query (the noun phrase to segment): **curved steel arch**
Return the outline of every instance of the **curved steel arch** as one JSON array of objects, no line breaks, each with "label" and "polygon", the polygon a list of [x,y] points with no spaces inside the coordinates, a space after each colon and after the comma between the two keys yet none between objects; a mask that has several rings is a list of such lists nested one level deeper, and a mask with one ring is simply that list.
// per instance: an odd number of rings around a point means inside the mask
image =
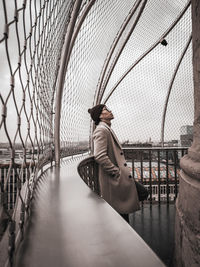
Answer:
[{"label": "curved steel arch", "polygon": [[81,6],[82,0],[77,0],[75,3],[72,13],[71,19],[68,27],[69,27],[65,37],[65,41],[63,46],[61,59],[59,71],[58,76],[58,88],[56,92],[56,101],[55,122],[54,136],[55,142],[55,161],[56,165],[59,165],[60,161],[60,121],[61,109],[61,105],[65,76],[67,64],[67,59],[69,59],[69,52],[70,44],[74,29],[75,24],[78,16],[78,12],[79,12]]},{"label": "curved steel arch", "polygon": [[[97,86],[94,100],[93,105],[96,105],[100,103],[101,99],[101,86],[103,82],[106,72],[112,56],[119,41],[122,36],[123,32],[125,31],[126,27],[137,10],[142,1],[143,0],[137,0],[129,12],[121,26],[119,31],[116,36],[111,46],[107,56],[104,62],[103,66],[98,82]],[[91,119],[90,130],[90,138],[89,142],[91,151],[93,151],[93,144],[91,138],[92,133],[94,130],[95,126],[92,120]],[[127,41],[124,41],[123,44],[124,45],[128,40],[128,36],[126,39]],[[122,53],[123,48],[122,47],[121,51]],[[118,55],[120,56],[121,53]],[[133,29],[135,28],[133,27],[132,27]]]},{"label": "curved steel arch", "polygon": [[120,31],[118,32],[116,37],[113,42],[109,51],[108,55],[105,60],[104,63],[99,79],[97,86],[96,93],[97,94],[95,104],[98,104],[99,102],[100,95],[101,91],[101,87],[107,70],[109,64],[112,56],[117,45],[123,33],[126,28],[126,27],[135,13],[140,4],[142,0],[138,0],[137,3],[135,2],[132,8],[129,12],[129,13],[125,19],[122,25],[121,26]]},{"label": "curved steel arch", "polygon": [[175,69],[169,86],[167,94],[163,111],[163,114],[161,128],[161,142],[163,147],[164,145],[164,133],[165,123],[166,115],[169,99],[171,92],[175,79],[177,73],[183,59],[191,42],[192,38],[192,34],[191,34],[182,53]]},{"label": "curved steel arch", "polygon": [[[135,66],[147,55],[160,43],[163,41],[163,40],[176,25],[178,22],[182,17],[185,13],[189,7],[191,3],[191,0],[189,0],[187,4],[183,10],[177,18],[171,25],[165,33],[160,37],[158,41],[157,41],[144,53],[135,61],[121,77],[116,83],[110,91],[108,95],[106,97],[103,103],[106,104],[106,103],[118,86],[124,79]],[[103,95],[102,96],[103,98]]]},{"label": "curved steel arch", "polygon": [[121,47],[113,61],[109,70],[108,71],[107,75],[103,84],[103,88],[102,89],[100,97],[99,95],[98,103],[100,103],[103,97],[103,95],[105,91],[107,85],[115,67],[121,54],[133,32],[143,12],[147,2],[147,0],[145,0],[142,5],[136,18],[136,19],[133,24],[128,34]]},{"label": "curved steel arch", "polygon": [[74,44],[79,31],[83,22],[92,6],[96,0],[91,0],[86,6],[80,18],[76,27],[75,26],[81,6],[82,0],[77,0],[75,3],[74,8],[72,12],[71,20],[69,24],[69,30],[68,30],[66,35],[62,53],[60,67],[58,75],[58,87],[56,95],[56,102],[55,123],[54,135],[55,149],[55,162],[57,166],[60,164],[60,122],[61,108],[61,104],[63,92],[64,83],[66,74],[67,68],[72,50]]}]

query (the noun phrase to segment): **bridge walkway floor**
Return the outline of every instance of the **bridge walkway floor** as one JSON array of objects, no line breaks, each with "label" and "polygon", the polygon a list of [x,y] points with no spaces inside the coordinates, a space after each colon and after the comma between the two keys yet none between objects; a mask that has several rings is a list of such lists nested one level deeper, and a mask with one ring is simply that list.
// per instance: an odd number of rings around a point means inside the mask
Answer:
[{"label": "bridge walkway floor", "polygon": [[78,163],[83,159],[79,157],[63,163],[60,169],[53,168],[46,173],[38,182],[31,209],[31,214],[24,238],[17,253],[16,257],[15,266],[20,267],[53,267],[57,266],[62,267],[142,267],[160,267],[164,265],[155,254],[126,221],[101,198],[91,191],[78,175],[77,168]]}]

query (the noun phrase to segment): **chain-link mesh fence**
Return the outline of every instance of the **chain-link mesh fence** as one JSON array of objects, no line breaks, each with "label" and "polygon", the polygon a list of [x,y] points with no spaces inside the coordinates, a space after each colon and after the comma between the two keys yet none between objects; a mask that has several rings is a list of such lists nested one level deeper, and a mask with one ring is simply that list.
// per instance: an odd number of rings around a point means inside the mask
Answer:
[{"label": "chain-link mesh fence", "polygon": [[[117,133],[121,142],[131,142],[135,143],[146,142],[152,142],[158,145],[161,139],[162,122],[165,103],[171,80],[181,55],[191,34],[191,11],[189,7],[173,29],[168,34],[165,38],[167,42],[166,46],[159,44],[136,65],[128,74],[117,87],[106,104],[111,108],[115,116],[112,126]],[[176,3],[169,1],[148,1],[145,8],[135,29],[124,49],[115,67],[105,91],[103,101],[123,74],[158,40],[162,37],[163,33],[169,29],[171,24],[176,20],[188,1],[176,1]],[[181,145],[180,128],[184,125],[193,125],[193,111],[194,107],[193,102],[192,63],[192,53],[190,45],[181,63],[174,81],[168,103],[164,131],[164,141],[169,143],[172,139],[176,145]]]},{"label": "chain-link mesh fence", "polygon": [[[96,86],[98,82],[98,78],[102,68],[104,60],[113,41],[119,29],[127,14],[133,5],[133,1],[96,1],[86,18],[79,32],[70,58],[65,81],[65,85],[62,102],[61,127],[61,151],[63,156],[87,150],[89,146],[90,124],[90,117],[87,111],[93,105]],[[108,25],[112,25],[112,27],[108,27]]]},{"label": "chain-link mesh fence", "polygon": [[[121,142],[151,142],[158,143],[160,139],[163,112],[166,98],[175,69],[191,33],[191,20],[190,7],[188,7],[182,17],[178,18],[188,3],[188,0],[148,0],[104,1],[96,0],[83,23],[76,39],[70,58],[66,74],[62,100],[61,125],[60,132],[61,140],[61,157],[87,151],[89,146],[90,126],[90,117],[87,111],[95,102],[99,89],[100,97],[110,70],[111,76],[102,96],[102,102],[124,73],[145,53],[157,42],[159,43],[128,73],[112,94],[107,103],[115,115],[115,119],[112,126],[118,135]],[[13,210],[16,199],[20,199],[22,214],[24,214],[25,204],[31,196],[35,181],[44,164],[53,160],[54,148],[54,116],[56,107],[55,96],[62,48],[70,19],[73,6],[75,1],[53,0],[39,0],[9,1],[1,0],[0,5],[0,55],[1,59],[0,74],[1,83],[0,106],[2,113],[0,120],[1,208],[7,215],[11,222],[15,222],[15,212],[10,214],[9,209]],[[181,63],[174,81],[167,108],[165,127],[165,140],[180,140],[180,127],[193,124],[193,97],[191,48],[190,44]],[[98,88],[103,67],[110,54],[111,59],[108,64],[102,85]],[[91,1],[82,1],[77,23],[84,12],[84,8]],[[164,34],[177,19],[177,24],[168,32],[163,43],[159,42]],[[21,186],[27,181],[27,186],[22,199]],[[113,53],[111,54],[114,42],[119,38]],[[114,61],[116,61],[115,67],[111,70]],[[126,39],[131,31],[130,37]]]},{"label": "chain-link mesh fence", "polygon": [[1,60],[0,71],[0,80],[1,84],[0,95],[0,106],[1,110],[0,127],[0,183],[1,187],[0,198],[0,211],[1,209],[0,219],[1,223],[0,227],[1,235],[6,221],[10,221],[10,233],[9,250],[10,256],[13,252],[15,244],[15,228],[23,228],[25,216],[25,212],[28,208],[29,204],[37,177],[45,164],[53,160],[53,108],[56,80],[59,67],[59,60],[61,56],[62,47],[74,1],[39,0],[9,1],[1,0],[0,5],[0,56]]},{"label": "chain-link mesh fence", "polygon": [[[91,11],[84,22],[77,38],[68,67],[62,105],[61,132],[62,147],[63,155],[69,155],[73,149],[75,154],[80,147],[88,148],[89,118],[87,114],[87,109],[92,106],[95,88],[102,90],[107,74],[133,25],[137,18],[144,1],[138,1],[122,3],[117,1],[115,3],[100,1],[96,1]],[[121,142],[152,142],[156,144],[160,143],[164,107],[169,86],[178,61],[191,33],[191,11],[189,7],[166,36],[167,46],[160,44],[155,47],[125,78],[119,85],[107,102],[113,111],[115,118],[113,122],[113,127],[119,136]],[[133,63],[153,45],[157,42],[178,18],[189,2],[185,0],[175,2],[167,1],[148,1],[133,31],[120,56],[109,80],[102,99],[102,102],[119,79]],[[191,44],[178,71],[171,93],[165,121],[164,141],[176,140],[175,145],[181,145],[180,128],[184,125],[193,125],[193,95],[191,55]],[[120,37],[110,61],[101,88],[97,86],[104,62],[111,48],[130,12],[140,2],[140,3]],[[187,79],[184,72],[188,72]],[[179,92],[181,97],[177,98]]]}]

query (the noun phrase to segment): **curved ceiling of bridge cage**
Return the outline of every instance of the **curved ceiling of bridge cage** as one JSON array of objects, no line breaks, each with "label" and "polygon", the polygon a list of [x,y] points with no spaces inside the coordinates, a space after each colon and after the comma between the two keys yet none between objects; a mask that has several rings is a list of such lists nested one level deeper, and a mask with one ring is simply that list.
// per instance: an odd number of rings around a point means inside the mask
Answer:
[{"label": "curved ceiling of bridge cage", "polygon": [[[115,117],[112,124],[121,142],[127,141],[131,142],[160,141],[161,137],[164,108],[166,108],[164,140],[180,139],[180,126],[193,124],[193,107],[192,59],[191,34],[191,10],[187,0],[169,1],[163,0],[135,1],[131,0],[121,1],[116,1],[95,1],[78,34],[70,59],[66,76],[62,104],[61,127],[61,146],[66,146],[75,141],[87,140],[90,129],[90,119],[86,109],[99,102],[106,103],[113,112]],[[110,55],[103,80],[101,84],[102,72]],[[109,55],[115,43],[116,45],[113,54]],[[131,11],[132,15],[128,21]],[[111,91],[111,96],[107,99]],[[167,102],[167,94],[169,97]]]},{"label": "curved ceiling of bridge cage", "polygon": [[[190,37],[191,31],[191,10],[187,0],[144,0],[108,1],[92,0],[82,2],[78,17],[77,24],[81,19],[88,5],[93,4],[86,17],[78,33],[70,58],[66,73],[62,102],[61,125],[61,145],[67,154],[77,150],[81,142],[87,145],[90,133],[90,118],[87,110],[99,101],[103,103],[109,94],[113,92],[107,102],[116,117],[112,126],[119,137],[120,141],[133,141],[160,140],[164,107],[167,106],[165,125],[165,140],[179,139],[180,126],[193,123],[193,107],[192,61]],[[1,86],[0,97],[0,107],[2,111],[0,121],[0,142],[9,143],[13,156],[15,144],[20,144],[24,151],[21,159],[17,157],[17,161],[24,162],[26,153],[29,148],[39,148],[43,149],[48,145],[54,145],[54,113],[57,107],[56,100],[56,84],[64,38],[69,28],[69,23],[75,1],[56,0],[52,1],[45,0],[9,1],[1,0],[0,5],[0,54],[1,58],[0,73]],[[163,36],[167,43],[166,47],[160,43]],[[167,95],[170,90],[168,105],[165,105]],[[37,157],[41,157],[39,149]],[[175,78],[172,84],[173,75]],[[32,159],[37,155],[32,155]]]}]

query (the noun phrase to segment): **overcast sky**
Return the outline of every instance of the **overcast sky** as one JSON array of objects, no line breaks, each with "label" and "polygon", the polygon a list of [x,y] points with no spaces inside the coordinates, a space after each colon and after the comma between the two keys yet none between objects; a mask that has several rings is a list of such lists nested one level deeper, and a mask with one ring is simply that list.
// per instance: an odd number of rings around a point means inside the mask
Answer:
[{"label": "overcast sky", "polygon": [[[107,104],[113,111],[115,118],[112,126],[122,141],[128,140],[133,141],[160,140],[162,115],[166,96],[173,73],[177,63],[191,32],[191,17],[189,9],[182,20],[166,38],[168,43],[166,47],[159,45],[137,65],[118,87]],[[92,106],[96,87],[102,66],[113,40],[126,15],[132,6],[134,1],[113,1],[97,1],[85,21],[78,36],[68,68],[63,98],[61,128],[61,139],[65,141],[88,140],[90,121],[87,109]],[[105,95],[107,94],[125,71],[163,34],[178,15],[187,2],[186,0],[173,1],[169,0],[149,0],[138,24],[121,56],[108,84]],[[165,136],[166,140],[179,139],[181,125],[193,124],[193,96],[191,50],[190,46],[178,73],[170,98],[167,114]],[[10,89],[10,75],[5,50],[4,41],[0,46],[0,56],[1,60],[0,69],[1,94],[5,102]],[[10,97],[8,103],[7,126],[12,141],[16,132],[17,118],[12,97]],[[15,29],[14,25],[10,27],[9,40],[9,52],[13,69],[17,66],[18,55],[17,50]],[[18,106],[22,106],[22,92],[18,78],[15,82],[15,94]],[[4,19],[2,3],[0,3],[0,31],[1,37],[4,26]],[[12,20],[14,1],[7,1],[8,18]],[[24,113],[23,113],[21,131],[25,138],[27,132]],[[7,138],[4,130],[0,128],[0,140],[7,143]],[[22,26],[20,17],[19,28],[21,45],[23,46]],[[27,97],[26,108],[30,113],[30,102]],[[26,16],[27,30],[29,26],[28,11]],[[34,137],[34,128],[32,122],[31,132]],[[127,33],[130,26],[128,26],[122,41]],[[23,1],[18,1],[19,8]],[[136,19],[134,15],[132,22]],[[0,101],[0,109],[2,104]]]}]

